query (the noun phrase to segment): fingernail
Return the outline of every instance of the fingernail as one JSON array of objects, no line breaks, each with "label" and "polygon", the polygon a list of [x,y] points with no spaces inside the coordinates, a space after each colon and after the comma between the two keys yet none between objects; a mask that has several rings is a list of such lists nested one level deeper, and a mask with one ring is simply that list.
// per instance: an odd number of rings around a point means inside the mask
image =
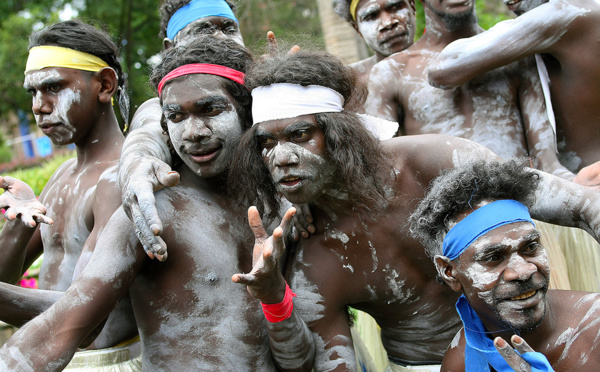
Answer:
[{"label": "fingernail", "polygon": [[310,226],[309,225],[308,230],[310,233],[315,233],[316,230],[314,226]]},{"label": "fingernail", "polygon": [[304,232],[303,231],[302,235],[304,238],[308,238],[308,233]]},{"label": "fingernail", "polygon": [[168,175],[175,174],[178,172],[172,171],[171,171],[167,173]]},{"label": "fingernail", "polygon": [[520,337],[516,335],[515,334],[512,338],[512,342],[516,344],[517,345],[521,345],[523,343],[523,339]]},{"label": "fingernail", "polygon": [[157,225],[153,224],[154,225],[150,225],[152,226],[150,227],[154,235],[159,235],[160,231],[159,227]]},{"label": "fingernail", "polygon": [[154,259],[154,254],[152,252],[148,251],[147,250],[147,255],[152,259]]},{"label": "fingernail", "polygon": [[494,342],[495,342],[496,345],[501,348],[505,348],[507,345],[506,341],[503,339],[499,337],[497,337]]}]

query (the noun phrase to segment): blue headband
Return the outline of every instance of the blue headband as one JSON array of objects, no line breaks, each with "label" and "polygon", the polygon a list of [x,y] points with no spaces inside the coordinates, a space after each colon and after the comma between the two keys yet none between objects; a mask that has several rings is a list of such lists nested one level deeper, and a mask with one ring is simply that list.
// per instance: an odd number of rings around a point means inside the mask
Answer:
[{"label": "blue headband", "polygon": [[530,222],[535,226],[532,220],[527,207],[521,203],[515,200],[498,200],[484,206],[476,210],[470,214],[453,227],[446,235],[443,242],[443,255],[453,260],[460,256],[476,239],[490,231],[501,226],[517,222]]},{"label": "blue headband", "polygon": [[230,7],[224,0],[194,0],[177,10],[171,17],[168,23],[167,30],[167,38],[173,40],[179,31],[184,28],[189,24],[199,19],[206,17],[215,16],[228,18],[233,20],[239,24]]}]

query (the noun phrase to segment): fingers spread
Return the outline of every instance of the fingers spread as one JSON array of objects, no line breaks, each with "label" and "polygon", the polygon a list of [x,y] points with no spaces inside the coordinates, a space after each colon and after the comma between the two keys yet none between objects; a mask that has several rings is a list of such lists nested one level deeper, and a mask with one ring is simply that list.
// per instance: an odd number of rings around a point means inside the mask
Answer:
[{"label": "fingers spread", "polygon": [[496,337],[494,341],[494,345],[498,351],[509,365],[512,368],[516,371],[528,372],[532,369],[527,362],[503,339],[500,337]]}]

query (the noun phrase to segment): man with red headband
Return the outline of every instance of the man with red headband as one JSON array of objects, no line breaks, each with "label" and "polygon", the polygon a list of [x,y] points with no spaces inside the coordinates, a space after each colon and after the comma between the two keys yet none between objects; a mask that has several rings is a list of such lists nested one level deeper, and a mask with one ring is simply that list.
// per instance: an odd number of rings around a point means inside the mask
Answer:
[{"label": "man with red headband", "polygon": [[[162,230],[162,223],[159,219],[154,201],[153,191],[177,184],[179,177],[170,166],[172,160],[167,144],[167,139],[160,125],[161,109],[158,98],[153,98],[143,103],[135,113],[121,155],[119,174],[119,182],[123,190],[122,197],[124,209],[136,224],[145,249],[156,252],[164,245],[159,235]],[[239,23],[234,13],[236,8],[231,0],[166,0],[160,8],[161,21],[160,34],[165,49],[190,43],[200,35],[209,35],[220,40],[230,39],[243,46],[244,42],[239,29]]]},{"label": "man with red headband", "polygon": [[[243,287],[230,282],[231,274],[240,271],[251,271],[252,253],[247,247],[253,235],[247,224],[245,209],[231,198],[227,185],[229,165],[242,133],[250,124],[250,91],[243,85],[244,73],[252,60],[248,51],[233,41],[204,37],[184,46],[172,48],[164,52],[151,77],[152,83],[157,86],[163,113],[162,126],[169,136],[174,168],[182,175],[179,185],[156,192],[156,200],[164,226],[163,238],[169,245],[170,258],[164,263],[149,259],[141,247],[133,224],[121,208],[112,216],[99,240],[89,264],[61,299],[47,311],[21,328],[0,351],[0,369],[60,370],[68,361],[80,342],[106,316],[117,301],[129,293],[141,336],[144,369],[178,371],[250,371],[307,370],[314,351],[312,336],[293,308],[275,296],[261,298],[264,310],[271,318],[266,323],[260,305]],[[276,233],[280,238],[289,226],[293,212],[288,212]]]}]

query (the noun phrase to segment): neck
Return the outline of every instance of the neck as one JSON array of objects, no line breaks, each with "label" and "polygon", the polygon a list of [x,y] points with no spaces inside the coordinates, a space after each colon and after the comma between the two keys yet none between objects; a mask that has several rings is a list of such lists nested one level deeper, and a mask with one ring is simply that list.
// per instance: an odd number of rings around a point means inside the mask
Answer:
[{"label": "neck", "polygon": [[471,37],[479,33],[484,30],[478,25],[474,9],[473,8],[472,18],[465,18],[459,23],[455,23],[445,20],[442,16],[437,14],[426,5],[424,4],[426,24],[426,31],[422,38],[418,42],[426,42],[432,45],[438,45],[444,47],[450,43],[458,39]]},{"label": "neck", "polygon": [[77,159],[78,166],[83,166],[99,162],[118,160],[124,137],[120,129],[114,111],[109,103],[107,108],[103,106],[97,113],[89,116],[97,118],[94,122],[90,122],[89,125],[93,126],[87,136],[75,143],[76,147]]},{"label": "neck", "polygon": [[183,164],[176,170],[180,173],[182,185],[187,185],[213,193],[213,194],[228,195],[227,186],[228,176],[226,171],[214,177],[206,178],[194,173],[187,165]]}]

